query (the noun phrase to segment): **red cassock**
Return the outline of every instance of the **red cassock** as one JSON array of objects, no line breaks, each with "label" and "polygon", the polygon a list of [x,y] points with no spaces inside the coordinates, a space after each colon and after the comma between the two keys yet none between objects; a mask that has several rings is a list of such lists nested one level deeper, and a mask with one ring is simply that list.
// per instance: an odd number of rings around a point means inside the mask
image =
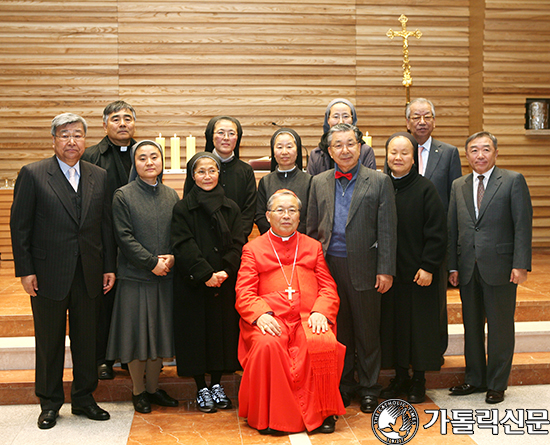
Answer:
[{"label": "red cassock", "polygon": [[[339,304],[336,285],[328,270],[319,241],[297,232],[286,242],[269,231],[244,246],[236,287],[236,308],[240,315],[239,361],[244,369],[239,392],[239,415],[246,418],[249,425],[259,430],[268,428],[288,432],[311,431],[320,426],[327,416],[346,414],[339,390],[339,384],[344,362],[345,347],[336,341],[336,320]],[[272,313],[283,330],[280,337],[262,333],[255,322],[263,313]],[[328,317],[330,329],[322,334],[313,334],[307,322],[312,312],[318,312]],[[287,291],[288,285],[274,251],[276,249],[288,280],[291,279],[297,243],[298,247],[295,270],[291,285],[295,291],[290,299]]]}]

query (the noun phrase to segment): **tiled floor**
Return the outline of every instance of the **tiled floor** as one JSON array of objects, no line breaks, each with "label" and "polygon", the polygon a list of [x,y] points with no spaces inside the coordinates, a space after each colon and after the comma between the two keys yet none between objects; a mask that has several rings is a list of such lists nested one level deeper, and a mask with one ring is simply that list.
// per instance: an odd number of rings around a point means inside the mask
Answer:
[{"label": "tiled floor", "polygon": [[[57,445],[163,445],[179,444],[192,445],[206,444],[211,445],[260,445],[279,444],[302,445],[374,445],[382,443],[372,434],[371,415],[363,414],[356,403],[347,408],[347,414],[338,420],[335,433],[330,435],[308,435],[304,433],[280,437],[262,436],[255,430],[248,427],[245,420],[238,417],[236,409],[210,414],[204,414],[196,410],[194,403],[184,403],[178,408],[155,408],[151,414],[134,414],[133,407],[127,402],[101,404],[111,413],[111,420],[104,422],[95,422],[70,414],[70,406],[66,403],[61,411],[57,426],[50,430],[39,430],[36,426],[36,420],[39,413],[39,405],[16,405],[0,406],[0,443],[5,444],[39,445],[46,443]],[[432,418],[432,414],[424,411],[446,409],[451,416],[451,409],[497,409],[499,419],[504,416],[506,409],[518,410],[539,409],[550,410],[550,385],[510,387],[505,401],[498,405],[486,405],[483,393],[459,398],[448,396],[448,390],[428,390],[431,400],[415,406],[419,416],[419,426],[416,436],[409,442],[414,445],[437,445],[441,444],[458,445],[539,445],[548,444],[550,437],[546,435],[529,435],[525,427],[521,436],[506,436],[501,425],[498,435],[493,435],[490,430],[473,427],[474,435],[453,434],[450,423],[446,435],[441,435],[439,419],[430,429],[423,428]],[[543,426],[544,431],[549,431],[548,426]]]},{"label": "tiled floor", "polygon": [[[248,427],[245,420],[238,417],[236,409],[210,414],[203,414],[197,410],[194,402],[183,401],[177,409],[155,407],[152,413],[147,415],[135,414],[130,402],[99,403],[111,413],[111,420],[104,422],[96,422],[70,414],[70,404],[63,405],[56,428],[44,431],[37,428],[36,421],[40,410],[38,405],[3,405],[0,399],[0,444],[107,445],[175,444],[248,445],[289,444],[294,445],[355,444],[372,445],[381,443],[374,435],[371,424],[371,416],[360,412],[357,402],[348,407],[347,414],[339,419],[335,433],[330,435],[310,435],[303,433],[280,437],[262,436],[256,431]],[[415,407],[419,413],[420,426],[416,435],[410,443],[414,445],[456,444],[465,445],[520,445],[527,444],[539,445],[550,443],[550,435],[529,435],[524,427],[524,435],[506,436],[501,426],[498,435],[493,435],[490,430],[474,427],[474,435],[453,434],[451,424],[446,435],[441,434],[439,421],[428,430],[421,427],[429,422],[432,416],[424,410],[446,409],[449,416],[452,410],[496,409],[501,419],[507,409],[523,412],[527,409],[539,409],[550,410],[550,385],[510,386],[504,403],[492,406],[485,404],[483,393],[460,398],[449,397],[446,389],[428,390],[431,400]],[[29,297],[24,294],[18,280],[13,275],[13,262],[0,262],[0,313],[4,315],[0,326],[0,337],[16,335],[32,335],[32,317],[30,313]],[[525,284],[520,287],[518,294],[518,306],[525,305],[527,310],[516,312],[530,319],[538,312],[538,320],[550,320],[548,305],[542,304],[550,297],[550,252],[538,250],[534,255],[534,270]],[[458,290],[449,290],[450,319],[460,317]],[[526,355],[517,356],[514,361],[527,360],[532,363]],[[5,380],[2,385],[13,386],[9,381]],[[448,357],[449,363],[460,358]],[[543,429],[548,432],[549,428],[547,424]]]}]

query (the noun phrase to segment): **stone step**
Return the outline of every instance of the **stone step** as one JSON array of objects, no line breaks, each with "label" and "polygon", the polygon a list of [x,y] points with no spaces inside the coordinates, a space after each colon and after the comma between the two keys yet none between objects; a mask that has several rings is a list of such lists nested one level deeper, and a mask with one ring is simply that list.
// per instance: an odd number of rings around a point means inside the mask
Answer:
[{"label": "stone step", "polygon": [[[32,314],[30,308],[30,303],[27,303],[28,297],[26,297],[24,301],[16,307],[8,308],[2,308],[0,304],[0,337],[29,337],[34,335],[34,331]],[[550,297],[546,295],[542,295],[528,288],[520,287],[517,300],[515,318],[516,322],[527,322],[550,321]],[[461,304],[458,290],[454,289],[448,289],[448,321],[450,325],[462,324]]]},{"label": "stone step", "polygon": [[[521,385],[550,384],[550,352],[539,352],[535,353],[515,353],[509,385]],[[0,405],[17,404],[37,404],[38,400],[34,393],[34,370],[8,370],[0,372]],[[94,394],[95,399],[99,402],[130,401],[132,385],[129,373],[115,366],[116,379],[99,381],[98,387]],[[427,388],[433,389],[450,387],[464,382],[465,365],[463,356],[448,356],[440,372],[426,372]],[[162,370],[159,383],[160,387],[179,400],[192,401],[196,394],[196,388],[193,378],[178,378],[175,366],[167,364]],[[222,383],[230,399],[236,400],[240,381],[240,373],[223,375]],[[64,369],[64,386],[67,402],[69,402],[72,373],[70,369]],[[386,386],[394,375],[393,370],[382,370],[379,379],[380,384]]]},{"label": "stone step", "polygon": [[[550,351],[550,321],[536,321],[534,322],[515,322],[515,346],[514,353],[535,352],[543,352]],[[447,350],[445,354],[447,356],[464,355],[464,328],[462,324],[452,324],[448,326],[449,337],[449,341]],[[487,325],[485,325],[485,332],[487,335]]]},{"label": "stone step", "polygon": [[[35,361],[35,348],[34,337],[5,337],[0,339],[0,370],[34,369]],[[515,339],[515,353],[536,352],[550,352],[550,322],[546,321],[538,322],[516,322],[515,327],[516,332]],[[464,354],[463,346],[464,344],[464,330],[462,324],[449,325],[449,345],[445,356],[455,356]],[[70,351],[70,342],[68,337],[66,337],[66,344],[65,367],[70,369],[72,365]]]}]

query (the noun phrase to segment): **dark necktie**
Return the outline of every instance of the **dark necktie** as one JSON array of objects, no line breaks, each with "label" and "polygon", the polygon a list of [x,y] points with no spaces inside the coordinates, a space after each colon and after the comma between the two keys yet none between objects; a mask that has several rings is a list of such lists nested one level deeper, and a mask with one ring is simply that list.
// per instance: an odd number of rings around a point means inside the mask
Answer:
[{"label": "dark necktie", "polygon": [[346,178],[349,181],[351,181],[352,177],[352,173],[343,173],[337,170],[335,172],[335,178],[338,179],[342,177]]},{"label": "dark necktie", "polygon": [[484,194],[485,190],[483,180],[484,180],[484,176],[479,174],[478,178],[479,180],[477,192],[477,200],[478,214],[480,209],[481,204]]}]

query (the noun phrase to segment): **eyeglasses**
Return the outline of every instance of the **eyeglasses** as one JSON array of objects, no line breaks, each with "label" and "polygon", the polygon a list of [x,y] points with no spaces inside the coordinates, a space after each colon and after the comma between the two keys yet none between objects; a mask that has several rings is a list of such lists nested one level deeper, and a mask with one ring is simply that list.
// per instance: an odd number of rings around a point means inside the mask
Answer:
[{"label": "eyeglasses", "polygon": [[85,136],[81,134],[74,134],[64,133],[60,135],[56,135],[55,137],[63,141],[63,142],[67,142],[72,138],[75,142],[79,142],[85,139]]},{"label": "eyeglasses", "polygon": [[216,135],[223,138],[224,137],[232,138],[237,136],[237,133],[234,131],[226,131],[220,130],[216,132]]},{"label": "eyeglasses", "polygon": [[270,210],[271,213],[275,213],[278,216],[283,216],[283,215],[288,213],[289,216],[293,216],[300,212],[297,208],[293,207],[287,209],[281,208],[283,207],[279,207],[273,210]]},{"label": "eyeglasses", "polygon": [[203,177],[207,175],[208,173],[211,177],[212,176],[216,175],[220,172],[216,169],[213,168],[208,170],[203,170],[201,169],[194,172],[194,175],[197,176]]},{"label": "eyeglasses", "polygon": [[410,121],[411,120],[416,123],[421,121],[423,118],[425,122],[430,122],[434,117],[431,115],[424,115],[422,116],[416,116],[410,117]]},{"label": "eyeglasses", "polygon": [[350,149],[356,148],[358,144],[357,142],[350,142],[346,144],[342,143],[336,143],[333,147],[334,149],[339,150],[343,149],[344,147]]}]

